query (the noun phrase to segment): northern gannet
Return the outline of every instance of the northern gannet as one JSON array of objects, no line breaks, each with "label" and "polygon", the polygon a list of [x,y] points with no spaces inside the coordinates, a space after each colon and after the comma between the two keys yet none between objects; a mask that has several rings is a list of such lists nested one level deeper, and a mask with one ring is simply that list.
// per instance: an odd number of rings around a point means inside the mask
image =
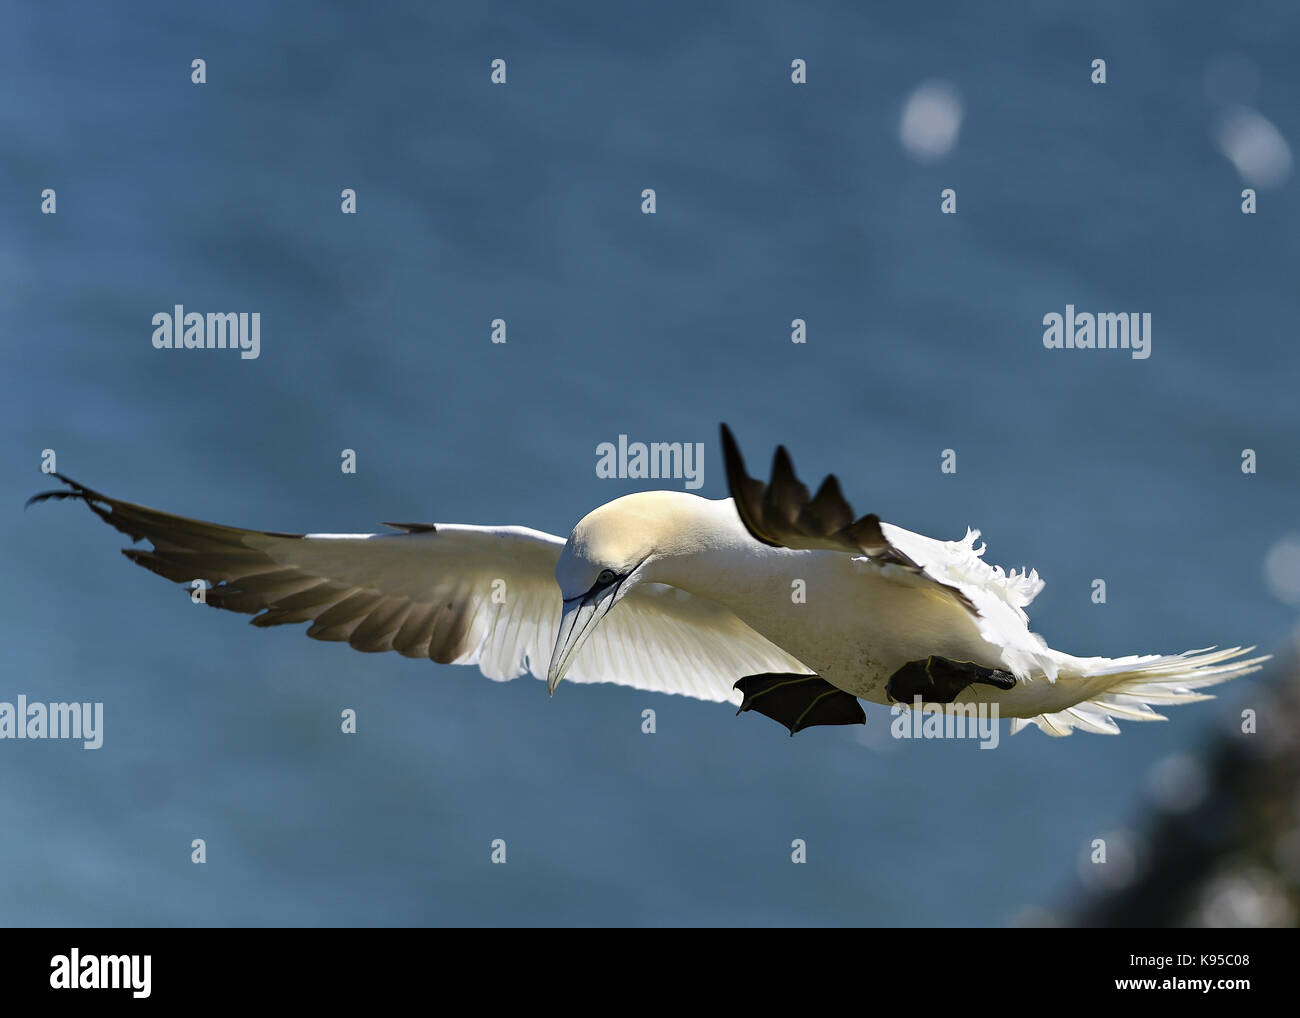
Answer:
[{"label": "northern gannet", "polygon": [[151,549],[123,548],[127,558],[177,583],[207,582],[206,603],[250,615],[256,627],[308,622],[307,636],[444,663],[476,665],[488,679],[509,680],[531,671],[554,693],[560,681],[607,682],[731,703],[766,714],[795,732],[811,726],[866,722],[858,698],[881,704],[993,703],[1016,731],[1032,723],[1050,735],[1119,732],[1115,719],[1164,720],[1151,706],[1209,699],[1201,689],[1257,670],[1266,657],[1244,658],[1254,647],[1112,658],[1080,658],[1054,650],[1029,629],[1025,608],[1044,586],[1036,571],[1005,572],[984,562],[974,529],[958,541],[937,541],[852,511],[831,474],[813,495],[798,481],[785,447],[778,447],[767,485],[748,476],[735,440],[724,424],[721,437],[731,497],[714,501],[683,491],[631,493],[599,507],[581,519],[566,539],[526,527],[391,523],[392,534],[290,534],[233,528],[175,516],[106,496],[56,473],[67,488],[39,494],[28,501],[80,499],[103,520]]}]

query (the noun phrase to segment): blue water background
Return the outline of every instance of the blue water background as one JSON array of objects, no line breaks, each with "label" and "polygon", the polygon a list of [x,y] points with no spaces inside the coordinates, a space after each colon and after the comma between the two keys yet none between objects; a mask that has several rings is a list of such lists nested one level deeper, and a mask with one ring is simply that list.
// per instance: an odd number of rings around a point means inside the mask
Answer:
[{"label": "blue water background", "polygon": [[[1260,570],[1268,549],[1297,523],[1300,211],[1293,182],[1260,192],[1258,215],[1240,214],[1241,177],[1214,147],[1205,68],[1224,52],[1244,52],[1261,71],[1253,103],[1293,142],[1300,137],[1299,7],[1113,2],[1010,5],[615,4],[0,3],[0,407],[0,616],[5,650],[0,699],[103,700],[107,733],[98,752],[59,742],[0,742],[0,922],[8,924],[999,924],[1072,901],[1078,857],[1093,838],[1142,823],[1149,769],[1172,752],[1194,753],[1257,694],[1256,679],[1120,737],[1019,735],[988,753],[969,743],[895,743],[885,708],[870,708],[867,732],[819,729],[792,739],[764,717],[617,687],[488,682],[472,670],[355,652],[189,605],[186,594],[120,558],[121,537],[72,504],[22,509],[48,447],[64,472],[112,494],[208,520],[287,531],[368,531],[385,519],[527,524],[563,535],[592,506],[654,483],[597,479],[594,446],[618,438],[706,443],[705,495],[725,495],[715,429],[729,421],[757,470],[783,441],[808,482],[835,470],[857,509],[941,538],[982,527],[992,563],[1035,565],[1048,581],[1032,612],[1035,629],[1066,651],[1109,655],[1286,640],[1296,612],[1269,594]],[[174,306],[262,313],[262,356],[154,351],[150,319]],[[1065,308],[1153,313],[1153,357],[1044,350],[1041,318]],[[937,165],[920,165],[899,146],[899,112],[912,89],[932,78],[950,81],[965,107],[957,148]],[[508,85],[489,84],[492,58],[507,59]],[[357,189],[359,214],[339,214],[343,187]],[[958,215],[938,214],[944,187],[958,191]],[[342,708],[358,711],[358,735],[339,734]],[[1089,83],[1093,58],[1108,59],[1108,84]],[[341,449],[358,450],[358,474],[340,473]],[[56,188],[58,214],[40,215],[39,194]],[[808,85],[789,82],[794,57],[808,61]],[[492,839],[507,839],[508,864],[490,864]],[[191,839],[207,840],[207,865],[190,863]],[[496,317],[509,322],[505,346],[487,341]],[[192,58],[207,60],[207,84],[190,84]],[[794,317],[808,321],[806,345],[788,339]],[[1241,473],[1242,449],[1257,450],[1258,474]],[[657,215],[640,214],[645,187],[657,190]],[[807,841],[808,864],[790,864],[794,838]],[[957,450],[958,473],[939,472],[943,449]],[[644,708],[657,711],[657,734],[640,733]]]}]

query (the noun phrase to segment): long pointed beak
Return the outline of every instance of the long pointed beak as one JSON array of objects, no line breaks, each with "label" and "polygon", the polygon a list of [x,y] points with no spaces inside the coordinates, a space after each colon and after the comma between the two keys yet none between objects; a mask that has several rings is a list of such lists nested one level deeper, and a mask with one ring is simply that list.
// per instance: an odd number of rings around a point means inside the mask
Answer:
[{"label": "long pointed beak", "polygon": [[618,584],[594,594],[575,598],[564,602],[564,611],[551,658],[547,679],[548,694],[553,695],[577,653],[617,600]]}]

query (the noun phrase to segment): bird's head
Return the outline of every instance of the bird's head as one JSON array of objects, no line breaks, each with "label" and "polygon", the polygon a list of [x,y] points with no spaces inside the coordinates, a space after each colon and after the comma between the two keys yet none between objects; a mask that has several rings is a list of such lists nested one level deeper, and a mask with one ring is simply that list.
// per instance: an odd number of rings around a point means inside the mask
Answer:
[{"label": "bird's head", "polygon": [[574,528],[556,565],[556,577],[563,600],[562,617],[547,676],[548,690],[552,695],[580,649],[611,609],[640,583],[655,580],[655,566],[692,545],[697,505],[707,500],[682,492],[655,491],[630,494],[589,512]]}]

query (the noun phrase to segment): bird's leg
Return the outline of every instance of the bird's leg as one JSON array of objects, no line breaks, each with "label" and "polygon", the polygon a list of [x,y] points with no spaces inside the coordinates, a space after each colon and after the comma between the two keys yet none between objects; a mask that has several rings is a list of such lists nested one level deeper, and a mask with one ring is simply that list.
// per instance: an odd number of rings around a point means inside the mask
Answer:
[{"label": "bird's leg", "polygon": [[886,693],[892,700],[911,703],[919,696],[923,703],[951,703],[970,684],[986,684],[1005,691],[1014,688],[1016,681],[1012,674],[1004,670],[987,668],[971,662],[959,662],[932,655],[925,659],[909,662],[897,670],[891,677],[886,687]]},{"label": "bird's leg", "polygon": [[737,713],[754,710],[786,726],[791,734],[816,725],[865,724],[865,714],[856,698],[814,674],[771,673],[743,677],[733,687],[742,691],[743,699]]}]

